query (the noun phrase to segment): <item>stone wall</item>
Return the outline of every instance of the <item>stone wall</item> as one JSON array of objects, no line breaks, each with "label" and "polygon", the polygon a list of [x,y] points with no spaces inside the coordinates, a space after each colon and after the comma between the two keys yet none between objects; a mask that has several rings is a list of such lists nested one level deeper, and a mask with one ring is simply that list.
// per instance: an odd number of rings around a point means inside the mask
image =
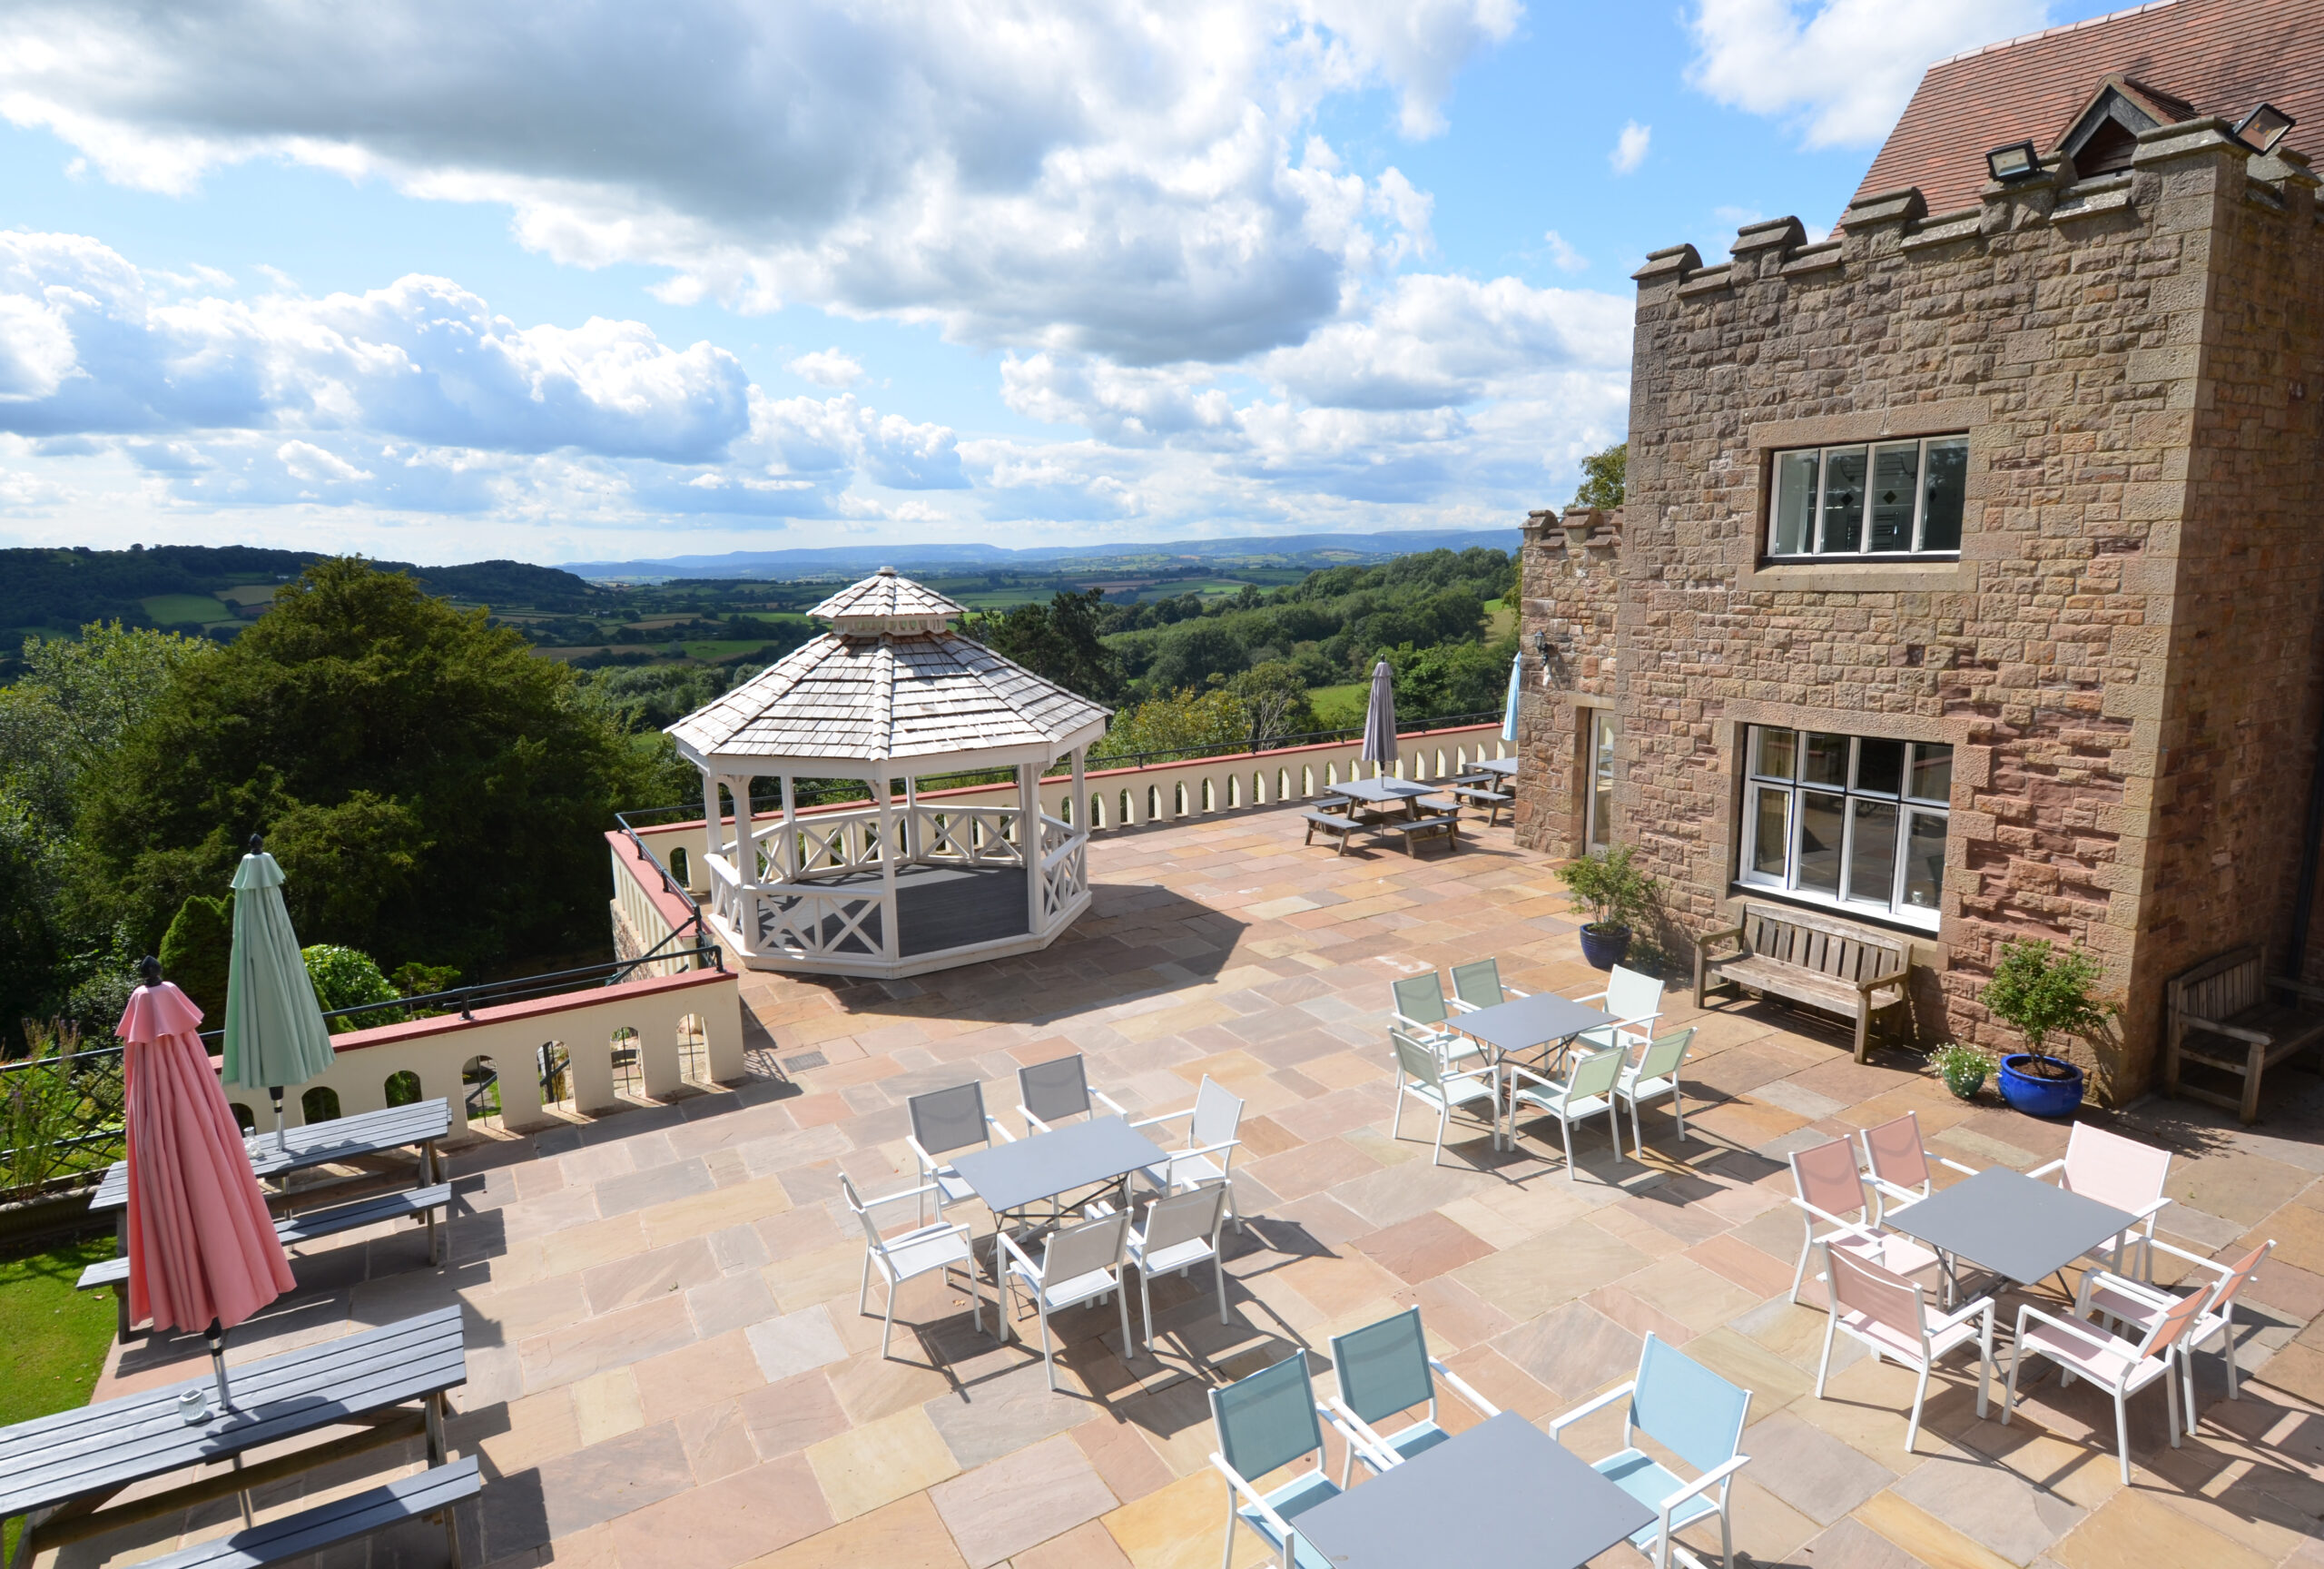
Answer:
[{"label": "stone wall", "polygon": [[[1615,619],[1623,513],[1570,508],[1566,513],[1537,512],[1528,517],[1521,558],[1524,676],[1517,755],[1524,760],[1513,817],[1519,844],[1562,859],[1582,854],[1585,832],[1582,787],[1586,774],[1587,715],[1593,707],[1613,707],[1616,678]],[[1536,640],[1542,633],[1549,638],[1545,656]]]},{"label": "stone wall", "polygon": [[[1732,915],[1742,727],[1758,722],[1946,743],[1956,746],[1942,927],[1915,947],[1929,975],[1918,999],[1920,1033],[2016,1046],[1975,999],[2003,940],[2029,935],[2088,945],[2125,1006],[2120,1040],[2083,1055],[2105,1095],[2128,1093],[2151,1079],[2166,976],[2236,942],[2283,939],[2319,708],[2316,426],[2295,386],[2324,371],[2314,345],[2319,235],[2305,169],[2251,155],[2211,121],[2149,132],[2130,172],[2061,188],[2050,176],[1986,190],[1978,207],[1930,219],[1913,191],[1859,201],[1837,239],[1814,246],[1788,218],[1743,229],[1727,265],[1705,268],[1690,246],[1657,253],[1639,274],[1628,504],[1614,583],[1560,560],[1556,533],[1527,547],[1527,638],[1554,617],[1593,627],[1611,589],[1620,735],[1617,820],[1660,879],[1679,926],[1699,933]],[[1962,431],[1970,437],[1968,507],[1959,561],[1764,563],[1759,551],[1774,450],[1838,441]],[[1570,842],[1575,780],[1553,765],[1574,725],[1545,694],[1527,739],[1542,763],[1520,819],[1544,850]]]}]

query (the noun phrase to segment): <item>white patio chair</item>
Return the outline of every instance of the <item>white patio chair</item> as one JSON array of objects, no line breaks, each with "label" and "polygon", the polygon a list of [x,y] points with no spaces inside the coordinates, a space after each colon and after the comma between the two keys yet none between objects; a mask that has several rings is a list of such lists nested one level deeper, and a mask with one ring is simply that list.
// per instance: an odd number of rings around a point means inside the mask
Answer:
[{"label": "white patio chair", "polygon": [[2137,1245],[2141,1249],[2136,1278],[2152,1280],[2152,1245],[2157,1212],[2171,1201],[2164,1194],[2171,1152],[2078,1121],[2071,1129],[2067,1155],[2027,1173],[2037,1179],[2053,1177],[2060,1187],[2131,1213],[2141,1224],[2091,1250],[2085,1257],[2105,1259],[2107,1268],[2120,1274],[2124,1249]]},{"label": "white patio chair", "polygon": [[1627,1049],[1644,1045],[1650,1040],[1655,1023],[1660,1016],[1664,987],[1662,981],[1616,964],[1610,972],[1605,990],[1571,1000],[1579,1003],[1599,1003],[1601,1011],[1613,1015],[1615,1023],[1583,1031],[1578,1039],[1581,1043],[1600,1048],[1619,1045]]},{"label": "white patio chair", "polygon": [[1449,1117],[1454,1110],[1469,1110],[1480,1103],[1497,1148],[1500,1141],[1500,1106],[1496,1077],[1490,1066],[1459,1072],[1450,1071],[1433,1047],[1392,1028],[1391,1038],[1399,1066],[1399,1086],[1392,1125],[1392,1140],[1400,1137],[1401,1115],[1406,1097],[1417,1100],[1435,1113],[1437,1125],[1431,1165],[1441,1164],[1442,1148]]},{"label": "white patio chair", "polygon": [[[1228,1485],[1226,1527],[1221,1569],[1231,1569],[1237,1521],[1256,1532],[1279,1557],[1282,1569],[1329,1569],[1321,1556],[1299,1536],[1291,1522],[1305,1511],[1344,1491],[1324,1470],[1323,1423],[1328,1423],[1353,1447],[1365,1443],[1334,1412],[1315,1400],[1304,1351],[1295,1351],[1284,1360],[1207,1393],[1219,1446],[1208,1458]],[[1256,1481],[1311,1456],[1314,1463],[1262,1494]]]},{"label": "white patio chair", "polygon": [[881,1357],[887,1358],[894,1318],[896,1291],[903,1281],[960,1265],[967,1269],[971,1295],[973,1322],[981,1329],[981,1296],[967,1225],[939,1222],[890,1237],[882,1237],[872,1212],[878,1206],[924,1196],[931,1189],[926,1185],[866,1200],[860,1195],[850,1177],[841,1174],[842,1198],[864,1230],[867,1245],[859,1294],[859,1317],[866,1312],[869,1281],[876,1264],[887,1289]]},{"label": "white patio chair", "polygon": [[1394,1004],[1389,1028],[1429,1043],[1450,1066],[1455,1067],[1487,1051],[1482,1043],[1452,1029],[1451,1021],[1456,1004],[1447,1004],[1438,972],[1431,971],[1423,974],[1399,979],[1391,983]]},{"label": "white patio chair", "polygon": [[1609,1047],[1572,1060],[1565,1081],[1552,1081],[1514,1063],[1503,1064],[1510,1077],[1509,1114],[1510,1139],[1514,1141],[1521,1104],[1557,1119],[1561,1125],[1570,1181],[1577,1181],[1571,1136],[1574,1123],[1603,1111],[1609,1118],[1610,1138],[1617,1163],[1622,1162],[1619,1134],[1619,1112],[1614,1097],[1626,1056],[1620,1047]]},{"label": "white patio chair", "polygon": [[1006,1230],[998,1235],[1007,1258],[1001,1278],[1001,1319],[1003,1342],[1013,1337],[1014,1292],[1016,1282],[1022,1281],[1038,1308],[1049,1386],[1055,1392],[1054,1353],[1049,1326],[1050,1313],[1117,1295],[1125,1349],[1132,1346],[1123,1276],[1129,1217],[1116,1212],[1050,1233],[1038,1265]]},{"label": "white patio chair", "polygon": [[[1915,1112],[1909,1111],[1886,1122],[1859,1130],[1865,1166],[1873,1196],[1872,1223],[1876,1228],[1884,1223],[1886,1213],[1900,1210],[1934,1191],[1934,1181]],[[1974,1176],[1975,1169],[1939,1156],[1938,1164],[1964,1176]]]},{"label": "white patio chair", "polygon": [[[907,1105],[911,1131],[906,1140],[916,1159],[923,1190],[934,1192],[938,1218],[941,1219],[945,1202],[974,1198],[974,1190],[942,1157],[970,1148],[990,1148],[996,1133],[1003,1142],[1013,1142],[1013,1136],[985,1110],[980,1083],[971,1082],[910,1097]],[[919,1218],[926,1220],[926,1205],[923,1199]]]},{"label": "white patio chair", "polygon": [[1696,1030],[1690,1027],[1656,1038],[1641,1051],[1636,1062],[1624,1066],[1615,1087],[1615,1099],[1629,1105],[1633,1126],[1633,1150],[1644,1149],[1639,1114],[1640,1105],[1670,1097],[1679,1142],[1687,1142],[1679,1075]]},{"label": "white patio chair", "polygon": [[1185,1145],[1167,1151],[1164,1163],[1141,1169],[1133,1176],[1163,1196],[1216,1183],[1226,1189],[1226,1212],[1241,1232],[1244,1223],[1235,1204],[1231,1177],[1231,1161],[1239,1144],[1238,1130],[1245,1101],[1205,1074],[1192,1108],[1132,1121],[1128,1126],[1140,1131],[1185,1118],[1188,1121]]},{"label": "white patio chair", "polygon": [[1915,1447],[1931,1371],[1937,1359],[1964,1344],[1975,1344],[1979,1357],[1977,1415],[1982,1419],[1987,1412],[1994,1326],[1994,1301],[1988,1296],[1946,1315],[1926,1306],[1922,1287],[1842,1248],[1826,1248],[1829,1315],[1815,1393],[1822,1399],[1836,1332],[1845,1332],[1866,1347],[1876,1359],[1886,1357],[1917,1372],[1918,1379],[1907,1428],[1906,1451]]},{"label": "white patio chair", "polygon": [[[1339,1485],[1349,1485],[1354,1462],[1360,1456],[1375,1475],[1386,1465],[1402,1463],[1444,1441],[1449,1436],[1437,1421],[1437,1378],[1452,1387],[1471,1407],[1488,1419],[1500,1411],[1429,1353],[1417,1306],[1384,1320],[1333,1338],[1331,1345],[1337,1393],[1328,1404],[1363,1437],[1369,1449],[1349,1445]],[[1427,1415],[1389,1435],[1381,1435],[1373,1425],[1424,1404]]]},{"label": "white patio chair", "polygon": [[1017,1109],[1029,1129],[1046,1132],[1056,1123],[1072,1116],[1098,1116],[1096,1106],[1102,1104],[1109,1113],[1127,1118],[1127,1111],[1108,1096],[1088,1087],[1084,1056],[1078,1053],[1019,1068],[1018,1074],[1019,1098]]},{"label": "white patio chair", "polygon": [[2171,1377],[2174,1348],[2201,1313],[2204,1293],[2198,1292],[2180,1299],[2153,1321],[2136,1343],[2107,1333],[2089,1322],[2055,1317],[2029,1304],[2021,1305],[2002,1421],[2005,1426],[2011,1422],[2020,1363],[2028,1349],[2060,1365],[2063,1388],[2078,1376],[2112,1393],[2117,1421],[2118,1458],[2124,1485],[2132,1480],[2125,1406],[2127,1396],[2159,1380],[2165,1386],[2170,1421],[2169,1439],[2174,1449],[2182,1446],[2177,1381]]},{"label": "white patio chair", "polygon": [[[1656,1519],[1629,1537],[1641,1554],[1651,1550],[1656,1569],[1667,1569],[1673,1554],[1694,1569],[1703,1569],[1700,1560],[1672,1534],[1715,1513],[1719,1518],[1725,1569],[1733,1569],[1728,1494],[1734,1474],[1750,1458],[1738,1452],[1752,1392],[1731,1384],[1649,1332],[1634,1378],[1551,1420],[1548,1430],[1554,1440],[1564,1426],[1627,1396],[1622,1450],[1594,1463],[1594,1468],[1656,1514]],[[1699,1474],[1689,1483],[1633,1444],[1632,1431],[1641,1432]]]},{"label": "white patio chair", "polygon": [[[1803,1214],[1804,1237],[1791,1293],[1797,1298],[1811,1253],[1819,1245],[1835,1244],[1898,1276],[1910,1277],[1938,1262],[1937,1255],[1911,1239],[1876,1228],[1851,1140],[1837,1138],[1788,1156],[1796,1187],[1792,1202]],[[1818,1236],[1816,1227],[1818,1221],[1833,1229]],[[1849,1220],[1849,1214],[1861,1214],[1862,1219]]]},{"label": "white patio chair", "polygon": [[[2203,1298],[2201,1309],[2173,1348],[2181,1364],[2185,1427],[2191,1436],[2197,1429],[2193,1365],[2193,1354],[2210,1338],[2221,1337],[2229,1399],[2240,1399],[2233,1318],[2235,1298],[2274,1245],[2272,1238],[2232,1263],[2224,1263],[2181,1249],[2158,1238],[2150,1245],[2214,1276],[2210,1282],[2198,1284],[2193,1294]],[[2085,1271],[2078,1287],[2074,1317],[2098,1319],[2112,1328],[2122,1324],[2150,1331],[2181,1299],[2168,1291],[2095,1268]]]},{"label": "white patio chair", "polygon": [[1496,959],[1487,958],[1452,967],[1454,994],[1450,1006],[1457,1012],[1475,1011],[1510,1000],[1525,998],[1530,993],[1503,985],[1499,975]]},{"label": "white patio chair", "polygon": [[1148,1202],[1143,1230],[1132,1229],[1127,1243],[1128,1258],[1139,1271],[1141,1302],[1147,1355],[1154,1357],[1154,1324],[1150,1293],[1150,1281],[1157,1273],[1177,1272],[1183,1277],[1205,1260],[1213,1265],[1220,1325],[1229,1322],[1221,1238],[1226,1218],[1226,1188],[1213,1183]]}]

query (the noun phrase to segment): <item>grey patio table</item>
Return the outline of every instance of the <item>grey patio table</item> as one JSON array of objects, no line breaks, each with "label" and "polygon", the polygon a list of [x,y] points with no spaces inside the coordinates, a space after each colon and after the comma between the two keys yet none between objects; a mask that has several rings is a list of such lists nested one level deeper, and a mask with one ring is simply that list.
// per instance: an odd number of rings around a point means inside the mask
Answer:
[{"label": "grey patio table", "polygon": [[1329,794],[1376,809],[1401,805],[1407,815],[1417,815],[1416,801],[1421,797],[1441,793],[1443,785],[1406,781],[1392,777],[1375,779],[1354,779],[1330,787]]},{"label": "grey patio table", "polygon": [[[40,1551],[246,1491],[340,1461],[351,1454],[426,1434],[429,1464],[444,1462],[444,1394],[466,1381],[461,1308],[452,1306],[231,1370],[231,1411],[219,1414],[207,1366],[201,1377],[66,1411],[0,1430],[0,1520],[25,1515],[29,1525],[11,1563],[28,1563]],[[365,1430],[302,1450],[270,1456],[247,1468],[216,1471],[163,1493],[147,1493],[108,1509],[102,1506],[126,1487],[185,1468],[207,1466],[309,1433],[343,1425]],[[207,1419],[189,1425],[179,1413],[179,1396],[191,1389],[212,1403]],[[393,1409],[416,1400],[423,1408],[413,1413]]]},{"label": "grey patio table", "polygon": [[994,1214],[996,1227],[992,1248],[993,1279],[1000,1280],[1004,1264],[1000,1243],[1007,1215],[1079,1189],[1119,1183],[1122,1207],[1128,1209],[1127,1178],[1133,1172],[1167,1162],[1167,1154],[1119,1116],[1108,1116],[1055,1129],[1010,1142],[960,1154],[951,1159],[952,1167]]},{"label": "grey patio table", "polygon": [[[261,1180],[334,1162],[418,1145],[420,1172],[416,1187],[433,1182],[435,1144],[448,1136],[449,1126],[448,1102],[438,1098],[369,1113],[284,1130],[280,1146],[272,1131],[247,1136],[243,1141],[254,1172]],[[127,1199],[126,1161],[113,1163],[102,1179],[89,1207],[92,1213],[125,1209]]]},{"label": "grey patio table", "polygon": [[1519,758],[1480,759],[1472,765],[1475,768],[1499,775],[1505,779],[1513,777],[1519,767]]},{"label": "grey patio table", "polygon": [[[1524,1055],[1552,1044],[1561,1049],[1582,1031],[1620,1022],[1616,1017],[1591,1007],[1550,993],[1538,993],[1469,1012],[1455,1012],[1445,1021],[1445,1026],[1476,1039],[1488,1048],[1495,1073],[1509,1057]],[[1501,1148],[1501,1132],[1495,1128],[1495,1149]]]},{"label": "grey patio table", "polygon": [[1938,1251],[1948,1307],[1956,1292],[1955,1258],[1966,1258],[2020,1285],[2039,1281],[2137,1223],[2130,1213],[2004,1167],[1993,1167],[1906,1207],[1887,1211],[1886,1224]]},{"label": "grey patio table", "polygon": [[1328,1564],[1351,1569],[1575,1569],[1656,1520],[1655,1513],[1513,1411],[1502,1413],[1295,1516],[1292,1528]]}]

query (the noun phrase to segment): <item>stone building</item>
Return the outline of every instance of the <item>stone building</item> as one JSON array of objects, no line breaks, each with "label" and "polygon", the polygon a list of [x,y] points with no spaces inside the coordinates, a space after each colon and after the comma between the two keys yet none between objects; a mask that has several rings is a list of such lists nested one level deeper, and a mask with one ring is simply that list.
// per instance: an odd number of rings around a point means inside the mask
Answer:
[{"label": "stone building", "polygon": [[2121,1099],[2155,1078],[2166,979],[2236,944],[2267,943],[2273,971],[2309,928],[2324,630],[2317,404],[2324,392],[2324,244],[2304,134],[2324,131],[2324,9],[2290,0],[2172,0],[1981,50],[1933,67],[1829,239],[1788,218],[1746,226],[1717,266],[1686,245],[1653,253],[1639,272],[1627,506],[1615,516],[1534,514],[1524,548],[1524,646],[1540,659],[1524,716],[1521,837],[1552,854],[1632,843],[1663,885],[1671,942],[1731,923],[1745,902],[1791,903],[1909,941],[1916,965],[1913,1026],[1922,1039],[2017,1045],[1975,999],[2004,939],[2032,935],[2088,946],[2122,1008],[2119,1041],[2083,1055],[2097,1093]]}]

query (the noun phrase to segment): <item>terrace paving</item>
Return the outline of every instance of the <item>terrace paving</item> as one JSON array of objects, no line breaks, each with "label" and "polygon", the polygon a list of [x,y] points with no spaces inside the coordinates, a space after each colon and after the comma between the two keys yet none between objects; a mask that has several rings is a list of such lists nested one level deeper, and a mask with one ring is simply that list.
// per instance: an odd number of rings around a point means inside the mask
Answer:
[{"label": "terrace paving", "polygon": [[[1551,1124],[1506,1154],[1458,1123],[1435,1169],[1421,1117],[1393,1140],[1383,1015],[1392,978],[1492,953],[1512,985],[1580,994],[1596,989],[1551,864],[1482,828],[1453,855],[1302,847],[1296,814],[1273,811],[1112,835],[1091,845],[1092,912],[1048,952],[892,983],[745,979],[761,1079],[463,1152],[449,1263],[430,1269],[416,1229],[315,1250],[297,1265],[305,1288],[236,1336],[235,1361],[458,1299],[468,1308],[470,1376],[451,1432],[490,1479],[462,1523],[470,1564],[676,1568],[1174,1569],[1217,1563],[1225,1517],[1205,1390],[1305,1347],[1326,1389],[1329,1337],[1417,1303],[1445,1361],[1494,1401],[1541,1419],[1624,1377],[1650,1330],[1755,1392],[1734,1508],[1738,1562],[1879,1569],[2324,1566],[2324,1093],[2303,1073],[2256,1131],[2168,1100],[2097,1120],[2177,1150],[2162,1235],[2214,1253],[2272,1236],[2279,1248],[2242,1301],[2243,1398],[2227,1402],[2216,1356],[2201,1359],[2201,1433],[2171,1450],[2158,1390],[2133,1399],[2134,1480],[2119,1483],[2107,1397],[2032,1371],[2014,1425],[1975,1418],[1974,1365],[1956,1358],[1935,1380],[1917,1450],[1903,1449],[1911,1377],[1839,1345],[1826,1399],[1813,1394],[1825,1315],[1788,1299],[1799,1237],[1784,1152],[1913,1109],[1935,1149],[1968,1163],[2031,1167],[2063,1152],[2067,1129],[1955,1100],[1901,1049],[1852,1063],[1844,1030],[1764,1003],[1697,1011],[1674,991],[1665,1025],[1695,1024],[1687,1144],[1650,1109],[1644,1160],[1616,1164],[1600,1126],[1578,1134],[1579,1180],[1569,1181]],[[893,1359],[879,1358],[880,1319],[855,1311],[862,1246],[837,1197],[842,1171],[875,1193],[911,1185],[904,1098],[975,1077],[995,1109],[1013,1107],[1018,1066],[1080,1050],[1095,1083],[1135,1109],[1183,1108],[1206,1073],[1246,1098],[1229,1326],[1219,1326],[1206,1276],[1156,1282],[1159,1360],[1130,1354],[1110,1306],[1062,1314],[1058,1395],[1032,1349],[972,1330],[964,1293],[924,1278],[902,1291]],[[72,1564],[146,1557],[231,1524],[217,1505],[67,1552]],[[118,1353],[100,1393],[197,1373],[200,1343],[168,1337]],[[424,1525],[372,1543],[369,1563],[441,1563],[441,1536]],[[1573,1430],[1585,1456],[1619,1446],[1611,1412]],[[380,1472],[379,1454],[309,1484],[346,1489]],[[1599,1563],[1640,1564],[1626,1545]]]}]

